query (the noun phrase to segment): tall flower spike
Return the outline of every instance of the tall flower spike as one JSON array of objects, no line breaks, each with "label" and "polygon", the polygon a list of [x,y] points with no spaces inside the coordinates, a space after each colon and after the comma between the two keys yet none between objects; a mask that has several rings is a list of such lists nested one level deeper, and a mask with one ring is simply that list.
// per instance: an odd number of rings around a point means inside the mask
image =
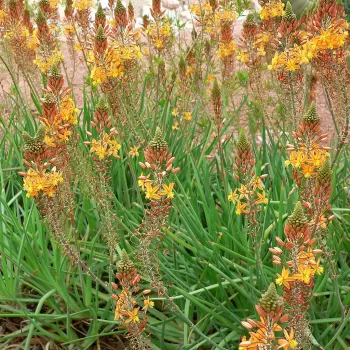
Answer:
[{"label": "tall flower spike", "polygon": [[279,308],[279,307],[283,305],[283,300],[277,293],[277,291],[274,283],[271,283],[268,288],[268,289],[262,296],[259,301],[259,303],[266,313],[277,311],[275,310]]},{"label": "tall flower spike", "polygon": [[301,227],[305,226],[308,222],[307,218],[305,215],[301,202],[298,201],[295,206],[293,213],[289,217],[287,221],[288,224],[294,228]]},{"label": "tall flower spike", "polygon": [[30,136],[25,130],[22,135],[24,143],[24,147],[23,148],[25,152],[28,152],[35,155],[39,153],[43,148],[45,144],[44,141],[46,132],[46,128],[45,125],[41,124],[38,129],[37,133],[34,137]]},{"label": "tall flower spike", "polygon": [[285,12],[283,18],[284,19],[288,21],[291,21],[296,19],[296,16],[293,10],[291,3],[288,1],[286,5]]},{"label": "tall flower spike", "polygon": [[121,258],[117,264],[118,273],[124,274],[129,272],[134,269],[134,264],[132,260],[129,257],[125,249],[122,250]]},{"label": "tall flower spike", "polygon": [[157,126],[155,135],[153,139],[150,143],[149,146],[153,151],[157,151],[158,152],[166,150],[168,147],[167,143],[164,139],[163,134],[160,128],[158,127]]}]

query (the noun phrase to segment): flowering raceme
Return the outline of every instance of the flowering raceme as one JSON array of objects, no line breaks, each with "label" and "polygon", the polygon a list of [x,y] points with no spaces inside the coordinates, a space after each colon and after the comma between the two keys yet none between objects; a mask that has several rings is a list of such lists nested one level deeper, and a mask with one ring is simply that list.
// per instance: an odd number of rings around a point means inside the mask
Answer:
[{"label": "flowering raceme", "polygon": [[34,169],[30,168],[26,174],[24,178],[24,182],[23,187],[27,193],[26,195],[28,198],[33,197],[38,197],[41,193],[45,196],[51,197],[55,194],[56,188],[59,184],[63,182],[62,173],[53,170],[49,172],[41,172],[41,173]]},{"label": "flowering raceme", "polygon": [[[319,168],[323,165],[325,161],[330,155],[328,151],[329,148],[320,144],[327,139],[327,134],[320,134],[320,120],[317,114],[315,104],[313,101],[307,113],[304,116],[299,125],[299,131],[294,133],[294,134],[298,142],[298,149],[289,144],[287,149],[290,151],[289,159],[285,161],[285,165],[292,165],[295,178],[299,171],[306,179],[314,176]],[[300,183],[300,180],[296,183]]]}]

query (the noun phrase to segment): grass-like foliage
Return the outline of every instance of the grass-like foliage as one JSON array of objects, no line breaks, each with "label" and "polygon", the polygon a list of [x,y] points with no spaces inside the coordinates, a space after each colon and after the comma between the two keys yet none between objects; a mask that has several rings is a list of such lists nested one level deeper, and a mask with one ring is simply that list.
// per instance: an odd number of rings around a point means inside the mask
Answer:
[{"label": "grass-like foliage", "polygon": [[[350,97],[347,58],[349,51],[349,26],[342,1],[332,0],[311,1],[299,11],[301,3],[265,0],[257,12],[249,0],[192,2],[184,24],[184,7],[172,12],[166,11],[169,1],[153,0],[149,15],[138,19],[132,4],[111,0],[105,9],[89,0],[43,0],[30,5],[22,0],[0,0],[0,49],[1,71],[11,86],[1,86],[0,125],[0,349],[216,349],[264,350],[281,349],[350,349],[350,264],[349,153]],[[243,21],[239,35],[232,29]]]}]

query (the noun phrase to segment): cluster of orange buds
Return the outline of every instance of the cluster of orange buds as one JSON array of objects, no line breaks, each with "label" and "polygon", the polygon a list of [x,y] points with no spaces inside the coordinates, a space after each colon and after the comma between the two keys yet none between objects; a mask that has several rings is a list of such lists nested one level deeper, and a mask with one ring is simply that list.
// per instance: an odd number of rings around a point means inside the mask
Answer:
[{"label": "cluster of orange buds", "polygon": [[292,164],[293,170],[293,176],[299,188],[301,187],[303,178],[313,178],[317,175],[317,170],[320,169],[326,160],[330,156],[329,152],[330,148],[321,144],[327,140],[328,134],[322,134],[320,130],[320,119],[317,113],[315,103],[312,102],[307,112],[300,121],[298,128],[298,131],[293,132],[293,136],[297,142],[297,147],[290,144],[287,145],[287,149],[290,153],[289,158],[285,163],[287,166]]},{"label": "cluster of orange buds", "polygon": [[152,205],[156,205],[155,201],[161,200],[162,204],[169,202],[174,196],[174,182],[167,183],[163,182],[168,174],[175,174],[179,172],[181,168],[173,168],[173,164],[175,160],[171,153],[168,152],[168,147],[167,143],[164,139],[161,129],[158,126],[154,137],[145,151],[144,154],[146,162],[145,163],[139,162],[139,164],[142,169],[152,171],[147,175],[140,175],[138,183],[144,192],[145,191],[146,198],[150,200]]},{"label": "cluster of orange buds", "polygon": [[[120,158],[118,154],[119,150],[121,149],[121,145],[115,140],[116,132],[115,128],[111,128],[112,124],[110,119],[107,101],[104,97],[101,97],[96,106],[93,119],[91,123],[92,128],[96,131],[98,137],[84,143],[90,146],[90,153],[95,153],[96,156],[95,161],[100,162],[106,158],[113,156],[118,159]],[[87,131],[87,135],[91,137],[94,135],[92,133]]]},{"label": "cluster of orange buds", "polygon": [[78,121],[78,111],[73,100],[70,96],[71,89],[63,87],[64,83],[63,77],[57,65],[53,64],[47,74],[47,88],[43,89],[44,93],[42,100],[42,116],[38,118],[46,125],[47,131],[45,141],[49,146],[54,147],[65,144],[69,139],[72,134],[72,128]]},{"label": "cluster of orange buds", "polygon": [[[277,275],[276,283],[282,287],[283,291],[283,295],[290,316],[289,321],[290,326],[294,329],[297,342],[304,345],[309,344],[310,340],[306,331],[309,327],[307,315],[307,311],[310,305],[315,276],[323,273],[324,268],[320,264],[320,258],[316,259],[316,255],[322,253],[322,250],[314,247],[316,240],[311,224],[305,215],[302,204],[298,201],[293,212],[289,217],[285,226],[284,233],[286,237],[284,241],[280,238],[276,238],[277,242],[280,247],[269,248],[273,255],[273,263],[276,265],[282,265],[282,273]],[[297,348],[302,350],[302,347]]]},{"label": "cluster of orange buds", "polygon": [[[288,314],[284,313],[283,299],[278,294],[274,283],[271,283],[267,291],[262,296],[256,306],[256,311],[260,317],[260,321],[256,321],[252,319],[247,319],[246,321],[242,321],[242,325],[249,331],[249,339],[245,335],[242,339],[239,345],[239,350],[247,350],[272,349],[276,350],[279,349],[292,350],[297,348],[298,344],[294,337],[294,330],[292,327],[289,332],[284,328],[281,325],[287,322],[289,318]],[[284,338],[279,337],[274,333],[283,331]]]},{"label": "cluster of orange buds", "polygon": [[[125,250],[123,250],[119,261],[117,264],[117,271],[116,276],[118,280],[120,287],[115,283],[112,283],[113,288],[119,292],[111,296],[116,302],[115,315],[114,319],[119,322],[121,326],[127,330],[127,336],[130,340],[132,349],[141,349],[135,345],[143,345],[142,349],[148,349],[147,342],[147,338],[144,333],[147,322],[147,310],[154,307],[154,302],[150,300],[150,297],[145,295],[151,294],[151,290],[144,290],[141,294],[139,283],[141,279],[140,273],[138,274],[133,262],[128,255]],[[139,306],[137,300],[143,295],[143,307]]]},{"label": "cluster of orange buds", "polygon": [[30,20],[30,14],[28,9],[24,4],[23,0],[12,0],[5,3],[6,2],[1,1],[0,6],[0,37],[3,38],[6,43],[8,43],[14,57],[14,61],[22,71],[33,73],[34,67],[33,61],[36,56],[30,47],[30,36],[33,32],[33,26]]},{"label": "cluster of orange buds", "polygon": [[30,169],[26,172],[20,172],[19,174],[24,177],[23,189],[28,193],[26,195],[28,198],[33,197],[45,196],[52,197],[54,196],[58,186],[63,182],[63,178],[62,173],[56,170],[55,162],[56,150],[49,147],[45,142],[46,126],[41,123],[35,136],[31,136],[27,132],[23,132],[24,148],[24,164]]}]

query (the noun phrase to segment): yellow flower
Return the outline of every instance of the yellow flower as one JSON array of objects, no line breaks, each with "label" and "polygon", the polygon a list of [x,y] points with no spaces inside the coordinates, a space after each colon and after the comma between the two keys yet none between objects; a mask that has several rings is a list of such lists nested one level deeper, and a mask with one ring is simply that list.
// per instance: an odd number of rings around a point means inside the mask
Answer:
[{"label": "yellow flower", "polygon": [[138,149],[138,147],[134,146],[133,148],[132,146],[129,152],[129,156],[130,155],[134,158],[135,156],[139,156]]},{"label": "yellow flower", "polygon": [[293,277],[289,277],[289,275],[290,271],[284,267],[283,268],[281,274],[277,274],[276,284],[280,285],[280,286],[284,285],[287,289],[290,289],[290,284],[288,283],[294,280]]},{"label": "yellow flower", "polygon": [[256,178],[252,178],[251,183],[251,184],[253,188],[253,190],[259,189],[259,190],[263,191],[262,182],[260,177],[254,177]]},{"label": "yellow flower", "polygon": [[134,322],[132,323],[136,323],[140,322],[138,315],[139,308],[134,308],[133,311],[128,311],[127,314],[129,317],[125,322],[127,323]]},{"label": "yellow flower", "polygon": [[186,120],[191,121],[192,119],[192,113],[190,112],[185,112],[183,118]]},{"label": "yellow flower", "polygon": [[289,334],[284,328],[283,332],[285,337],[285,339],[279,339],[278,341],[279,347],[278,345],[277,349],[293,350],[297,348],[298,343],[294,338],[294,331],[292,327]]},{"label": "yellow flower", "polygon": [[250,211],[246,209],[247,205],[247,203],[243,203],[238,200],[236,206],[236,215],[244,214],[248,214],[249,212]]},{"label": "yellow flower", "polygon": [[250,192],[244,184],[241,184],[241,187],[237,190],[240,192],[239,199],[248,198],[248,197],[250,193]]},{"label": "yellow flower", "polygon": [[230,196],[229,194],[228,196],[228,200],[231,201],[235,202],[237,199],[238,201],[239,195],[236,193],[237,189],[234,191],[231,190]]},{"label": "yellow flower", "polygon": [[153,308],[154,306],[154,302],[150,300],[150,299],[149,295],[144,301],[144,307],[141,309],[146,312],[147,312],[148,308]]},{"label": "yellow flower", "polygon": [[163,190],[159,191],[159,195],[164,196],[168,196],[166,197],[171,199],[174,198],[174,194],[173,189],[175,184],[176,183],[172,182],[168,185],[164,184],[162,184]]},{"label": "yellow flower", "polygon": [[146,189],[146,198],[151,200],[154,199],[156,200],[161,198],[162,197],[158,194],[157,193],[159,189],[159,186],[152,187],[152,183],[151,182],[147,182],[145,183]]},{"label": "yellow flower", "polygon": [[308,178],[315,174],[315,169],[313,165],[307,164],[303,164],[301,165],[302,167],[302,173],[304,174],[305,178]]},{"label": "yellow flower", "polygon": [[172,125],[172,130],[178,130],[179,128],[179,122],[175,121],[177,122],[173,122],[175,123]]},{"label": "yellow flower", "polygon": [[256,192],[256,194],[258,197],[258,199],[254,202],[257,204],[266,204],[268,203],[268,199],[266,198],[266,194],[264,190],[262,193]]},{"label": "yellow flower", "polygon": [[307,265],[305,268],[303,265],[299,265],[298,267],[300,274],[297,274],[293,276],[298,279],[307,284],[311,283],[310,282],[311,277],[313,274],[313,272],[310,265]]},{"label": "yellow flower", "polygon": [[295,59],[289,59],[286,64],[285,71],[294,72],[299,69],[300,69],[300,67],[298,63]]},{"label": "yellow flower", "polygon": [[320,275],[324,272],[324,267],[320,266],[320,259],[318,259],[316,264],[315,273],[315,274]]},{"label": "yellow flower", "polygon": [[174,108],[171,114],[174,116],[178,116],[178,112],[177,108]]},{"label": "yellow flower", "polygon": [[240,50],[238,55],[237,56],[237,60],[243,63],[245,63],[249,61],[249,53],[244,51]]},{"label": "yellow flower", "polygon": [[117,320],[115,321],[120,320],[118,319],[122,316],[123,312],[123,309],[122,311],[121,305],[118,304],[116,307],[115,312],[114,320]]}]

